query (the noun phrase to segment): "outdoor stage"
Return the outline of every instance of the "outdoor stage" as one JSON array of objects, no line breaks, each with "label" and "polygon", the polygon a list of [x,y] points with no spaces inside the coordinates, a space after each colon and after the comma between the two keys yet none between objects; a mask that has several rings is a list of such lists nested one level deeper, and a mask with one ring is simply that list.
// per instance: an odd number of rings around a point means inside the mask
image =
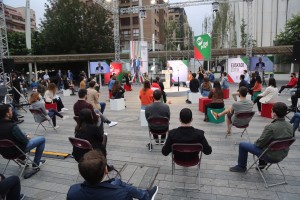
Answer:
[{"label": "outdoor stage", "polygon": [[187,91],[190,89],[187,87],[179,87],[179,91],[178,92],[178,87],[176,86],[172,86],[172,87],[168,89],[164,89],[164,90],[167,95],[167,97],[176,97],[185,96],[187,95]]}]

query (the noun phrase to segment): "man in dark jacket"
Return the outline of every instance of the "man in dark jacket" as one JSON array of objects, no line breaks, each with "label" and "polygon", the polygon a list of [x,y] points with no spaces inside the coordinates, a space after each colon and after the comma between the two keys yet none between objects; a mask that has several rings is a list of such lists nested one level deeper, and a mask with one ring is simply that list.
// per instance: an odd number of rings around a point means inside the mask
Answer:
[{"label": "man in dark jacket", "polygon": [[[180,118],[181,126],[177,128],[170,131],[169,132],[167,140],[165,144],[162,149],[162,153],[164,156],[168,156],[172,151],[172,145],[175,143],[187,143],[191,144],[196,143],[201,143],[203,147],[203,152],[206,156],[207,155],[211,154],[212,150],[211,146],[208,143],[204,135],[204,131],[199,129],[196,129],[190,125],[193,120],[192,116],[192,112],[189,108],[185,108],[181,110],[180,114]],[[198,156],[198,154],[191,154],[189,155],[175,152],[175,157],[181,160],[187,160],[187,161],[192,159],[196,156]]]},{"label": "man in dark jacket", "polygon": [[200,88],[199,82],[196,78],[196,73],[192,73],[192,78],[193,76],[192,80],[191,80],[189,85],[190,89],[191,90],[187,91],[187,98],[186,103],[190,103],[192,102],[188,99],[189,93],[189,92],[196,93],[200,92],[199,91],[199,86]]},{"label": "man in dark jacket", "polygon": [[137,188],[118,179],[111,179],[106,181],[102,181],[108,172],[106,166],[106,159],[101,152],[96,150],[92,150],[85,154],[78,164],[79,171],[81,175],[85,180],[83,183],[76,184],[71,186],[68,192],[67,196],[67,200],[126,200],[135,198],[141,200],[150,200],[154,199],[158,191],[158,187],[156,186],[149,190],[142,190]]},{"label": "man in dark jacket", "polygon": [[[20,149],[26,153],[35,148],[36,148],[36,154],[35,152],[34,162],[39,166],[43,165],[46,161],[47,160],[41,160],[42,155],[45,147],[45,138],[43,137],[36,137],[31,139],[29,135],[24,134],[16,124],[12,121],[12,117],[13,115],[11,106],[7,104],[3,104],[5,105],[0,105],[0,125],[1,129],[0,140],[5,139],[7,139],[13,141]],[[15,147],[14,150],[9,151],[1,152],[2,155],[7,155],[7,156],[19,154]],[[37,166],[33,165],[34,168],[37,168]]]}]

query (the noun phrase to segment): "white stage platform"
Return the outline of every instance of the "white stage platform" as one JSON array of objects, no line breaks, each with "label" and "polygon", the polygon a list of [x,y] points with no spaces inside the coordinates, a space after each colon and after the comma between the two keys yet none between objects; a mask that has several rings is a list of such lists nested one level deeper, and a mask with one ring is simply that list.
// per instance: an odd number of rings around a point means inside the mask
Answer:
[{"label": "white stage platform", "polygon": [[164,89],[164,90],[167,95],[167,97],[172,97],[185,96],[187,95],[187,91],[190,89],[187,87],[179,87],[179,91],[178,92],[178,88],[177,86],[173,86],[169,89]]}]

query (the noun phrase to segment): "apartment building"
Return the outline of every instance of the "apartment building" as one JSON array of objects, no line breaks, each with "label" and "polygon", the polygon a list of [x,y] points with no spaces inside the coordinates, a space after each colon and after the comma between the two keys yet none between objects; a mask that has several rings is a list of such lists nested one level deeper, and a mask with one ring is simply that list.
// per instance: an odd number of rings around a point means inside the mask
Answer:
[{"label": "apartment building", "polygon": [[[6,18],[7,30],[8,31],[25,32],[25,27],[26,7],[20,7],[16,8],[6,5],[5,6],[5,14]],[[35,11],[31,9],[30,10],[31,27],[32,31],[35,31],[36,29],[36,18]]]}]

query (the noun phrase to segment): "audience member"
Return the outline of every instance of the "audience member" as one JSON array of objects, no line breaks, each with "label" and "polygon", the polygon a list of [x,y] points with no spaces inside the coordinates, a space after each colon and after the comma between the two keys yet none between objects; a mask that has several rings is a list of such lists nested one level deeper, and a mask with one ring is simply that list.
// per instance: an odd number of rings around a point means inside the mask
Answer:
[{"label": "audience member", "polygon": [[239,90],[240,101],[234,102],[231,107],[229,107],[222,112],[221,113],[217,113],[213,111],[211,111],[213,115],[216,120],[220,117],[226,115],[227,115],[226,121],[227,125],[227,135],[230,135],[231,133],[231,129],[233,121],[236,125],[241,126],[245,125],[245,120],[236,118],[235,114],[237,113],[246,112],[251,112],[253,108],[253,103],[250,101],[246,99],[247,93],[248,93],[248,89],[246,87],[242,86]]},{"label": "audience member", "polygon": [[[241,76],[240,74],[240,79],[239,88],[243,86],[247,88],[248,88],[248,83],[244,80],[245,76],[242,74]],[[235,101],[237,101],[237,97],[239,94],[239,90],[237,90],[237,91],[232,93],[232,96]]]},{"label": "audience member", "polygon": [[253,92],[253,101],[255,101],[256,97],[254,97],[254,96],[256,93],[260,93],[262,89],[262,81],[260,76],[256,76],[256,81],[253,87],[252,89],[251,87],[251,91]]},{"label": "audience member", "polygon": [[[30,136],[24,133],[12,120],[12,108],[7,104],[3,104],[5,105],[0,105],[0,124],[1,130],[0,139],[8,139],[14,142],[20,149],[26,153],[27,153],[33,149],[36,148],[36,152],[35,154],[34,161],[36,165],[33,165],[33,169],[37,169],[37,165],[39,166],[43,165],[46,161],[47,160],[41,160],[42,155],[45,147],[45,139],[44,137],[40,137],[30,138]],[[15,149],[10,151],[2,152],[2,155],[6,155],[9,156],[14,155],[19,152]]]},{"label": "audience member", "polygon": [[160,86],[157,81],[156,79],[154,80],[153,81],[151,85],[151,89],[153,90],[157,90],[157,89],[161,90]]},{"label": "audience member", "polygon": [[104,177],[108,174],[106,158],[102,153],[96,150],[92,150],[85,154],[79,162],[78,166],[80,174],[86,180],[82,183],[76,184],[70,187],[67,196],[67,200],[81,200],[86,199],[93,200],[97,200],[101,199],[106,200],[127,200],[135,198],[141,200],[154,200],[155,197],[158,191],[158,187],[154,186],[151,190],[142,190],[137,188],[118,179],[110,179],[106,181],[103,181]]},{"label": "audience member", "polygon": [[214,83],[213,89],[211,91],[207,97],[213,100],[208,104],[205,107],[205,116],[204,121],[207,122],[208,122],[208,118],[207,114],[208,108],[214,108],[219,109],[224,108],[223,92],[221,88],[220,82],[216,80]]},{"label": "audience member", "polygon": [[144,80],[143,87],[140,91],[139,96],[141,103],[141,109],[144,110],[146,106],[152,104],[153,102],[153,89],[152,91],[150,87],[150,83],[147,79],[145,82]]},{"label": "audience member", "polygon": [[226,72],[223,72],[221,78],[221,82],[220,82],[222,90],[223,89],[228,89],[229,87],[228,79],[227,74]]},{"label": "audience member", "polygon": [[36,80],[35,78],[32,78],[30,86],[33,92],[37,92],[37,89],[39,84]]},{"label": "audience member", "polygon": [[[269,125],[265,126],[262,134],[258,140],[254,144],[246,142],[240,142],[239,147],[238,164],[235,166],[230,168],[230,171],[235,172],[245,172],[247,168],[248,151],[249,152],[259,157],[262,153],[268,146],[271,142],[280,139],[284,139],[293,137],[293,130],[292,125],[285,120],[285,116],[287,113],[287,107],[283,102],[278,102],[273,105],[272,111],[272,115],[274,120]],[[288,154],[289,149],[282,149],[284,150],[272,151],[267,153],[263,158],[264,159],[259,161],[259,168],[264,169],[268,162],[278,162],[284,159]]]},{"label": "audience member", "polygon": [[203,79],[203,82],[200,87],[201,95],[204,97],[208,97],[209,94],[212,89],[212,86],[210,82],[209,83],[209,79],[210,78],[206,77]]},{"label": "audience member", "polygon": [[247,70],[244,70],[244,76],[245,76],[244,80],[249,84],[250,84],[250,77]]},{"label": "audience member", "polygon": [[47,90],[46,90],[44,95],[45,101],[45,103],[55,103],[57,104],[57,108],[58,112],[65,111],[69,110],[68,109],[64,107],[63,103],[60,97],[56,95],[56,85],[54,83],[50,83],[47,88]]},{"label": "audience member", "polygon": [[14,200],[23,200],[25,197],[25,195],[21,193],[21,187],[20,180],[18,176],[12,176],[5,178],[6,177],[2,174],[0,174],[0,197],[1,199]]},{"label": "audience member", "polygon": [[125,91],[120,84],[120,82],[116,80],[112,88],[112,99],[119,99],[124,98],[124,95]]},{"label": "audience member", "polygon": [[200,88],[199,82],[196,78],[196,73],[193,73],[192,75],[193,79],[191,80],[189,86],[190,90],[187,91],[187,98],[186,103],[191,103],[191,101],[189,99],[189,94],[190,92],[194,93],[198,93],[199,91],[199,86]]},{"label": "audience member", "polygon": [[291,78],[289,82],[288,83],[288,84],[281,86],[281,89],[279,91],[279,96],[283,90],[287,88],[293,88],[297,86],[298,78],[297,80],[296,75],[295,73],[291,73],[291,77],[290,75]]},{"label": "audience member", "polygon": [[[153,93],[154,102],[150,105],[146,107],[145,112],[145,116],[148,121],[151,118],[166,118],[170,119],[170,110],[168,105],[161,102],[161,100],[162,92],[159,90],[155,90]],[[168,130],[169,126],[165,127],[165,126],[161,127],[152,127],[159,131],[163,131]],[[161,138],[160,143],[163,144],[164,144],[166,136],[167,135],[162,135]],[[159,143],[158,135],[153,135],[153,136],[155,140],[156,144],[160,144]]]},{"label": "audience member", "polygon": [[248,88],[249,92],[250,95],[253,96],[253,91],[250,89],[253,88],[256,82],[256,73],[252,73],[251,76],[251,78],[250,83]]},{"label": "audience member", "polygon": [[[164,156],[168,156],[172,151],[172,145],[175,143],[186,143],[190,144],[197,143],[201,143],[203,147],[203,150],[202,150],[205,155],[208,155],[212,153],[212,149],[210,145],[208,143],[204,135],[204,131],[199,129],[195,129],[191,124],[193,120],[192,111],[188,108],[183,108],[180,112],[180,117],[179,119],[181,123],[181,126],[172,130],[170,130],[165,144],[162,149],[162,153]],[[199,155],[197,154],[192,153],[188,155],[177,152],[175,152],[174,156],[179,159],[182,160],[187,160],[185,161],[191,160],[197,156]]]},{"label": "audience member", "polygon": [[87,90],[87,99],[86,101],[92,105],[94,109],[100,110],[100,111],[103,115],[106,105],[106,103],[104,102],[98,102],[100,95],[100,93],[95,90],[96,82],[94,81],[90,81],[89,84],[89,88]]},{"label": "audience member", "polygon": [[110,93],[111,91],[113,86],[116,80],[116,76],[114,75],[112,75],[110,81],[108,83],[108,87]]},{"label": "audience member", "polygon": [[293,136],[295,136],[295,131],[299,128],[300,120],[300,113],[298,112],[294,114],[290,121],[291,124],[293,124]]},{"label": "audience member", "polygon": [[265,104],[270,103],[275,103],[278,95],[278,89],[276,87],[276,80],[274,78],[270,78],[269,81],[268,86],[264,92],[258,95],[258,97],[254,100],[254,104],[257,103],[257,108],[258,106],[259,115],[261,112],[261,103]]},{"label": "audience member", "polygon": [[165,104],[167,101],[166,94],[164,90],[164,86],[162,82],[160,82],[160,79],[157,75],[156,80],[160,87],[162,93],[162,97]]},{"label": "audience member", "polygon": [[201,86],[204,79],[205,72],[203,68],[201,67],[199,67],[197,74],[198,74],[199,88]]},{"label": "audience member", "polygon": [[208,77],[210,82],[213,83],[214,83],[215,79],[214,73],[212,71],[208,71]]},{"label": "audience member", "polygon": [[86,78],[82,76],[80,78],[80,87],[78,88],[82,89],[86,89],[87,88],[86,85]]}]

